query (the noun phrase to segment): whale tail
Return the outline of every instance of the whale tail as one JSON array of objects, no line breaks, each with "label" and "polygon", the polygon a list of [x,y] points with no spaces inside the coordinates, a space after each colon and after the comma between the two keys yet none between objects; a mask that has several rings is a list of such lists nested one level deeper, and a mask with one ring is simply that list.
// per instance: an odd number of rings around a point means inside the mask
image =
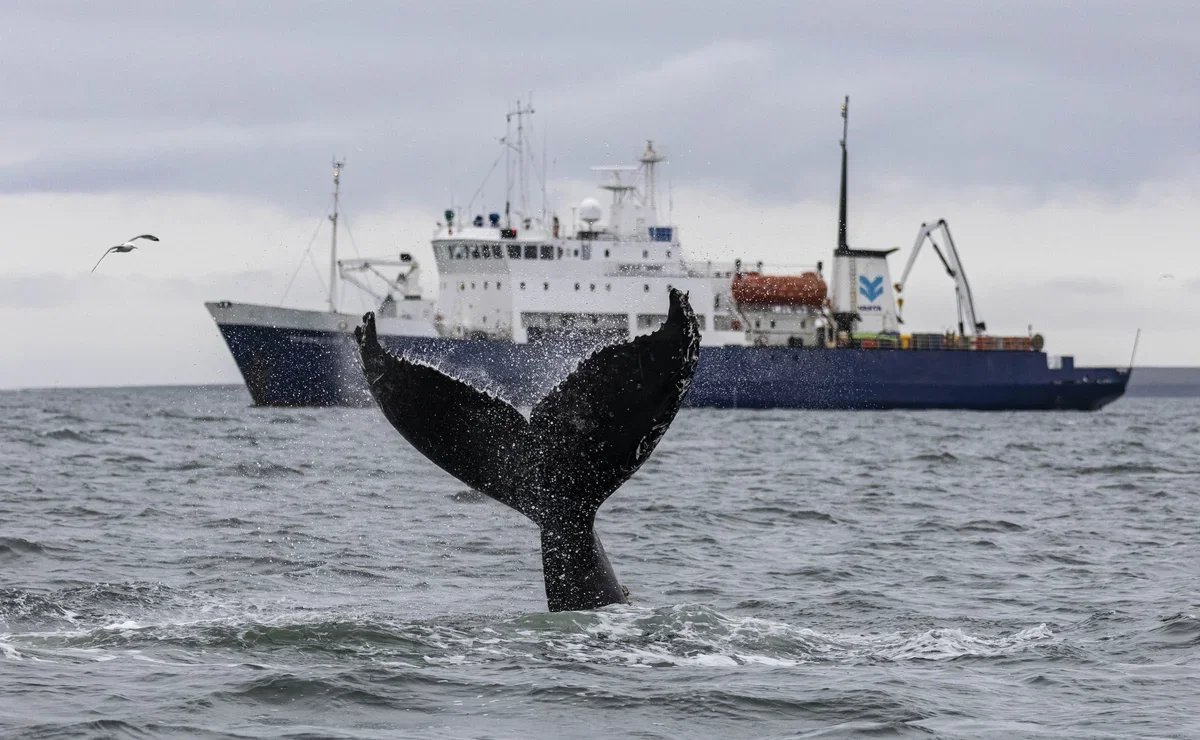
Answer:
[{"label": "whale tail", "polygon": [[699,328],[685,293],[671,289],[668,318],[655,333],[598,349],[534,407],[528,421],[507,401],[474,387],[425,363],[389,354],[379,343],[372,313],[356,331],[364,372],[373,395],[389,422],[416,448],[457,479],[526,515],[542,528],[543,561],[550,610],[588,608],[626,601],[592,525],[602,503],[645,462],[671,423],[690,387],[699,355]]}]

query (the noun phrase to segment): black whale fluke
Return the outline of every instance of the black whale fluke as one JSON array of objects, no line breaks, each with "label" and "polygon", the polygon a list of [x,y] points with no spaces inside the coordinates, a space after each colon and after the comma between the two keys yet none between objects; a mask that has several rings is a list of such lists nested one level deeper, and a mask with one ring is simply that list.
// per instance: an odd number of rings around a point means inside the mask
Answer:
[{"label": "black whale fluke", "polygon": [[599,349],[581,362],[571,374],[534,407],[528,421],[507,401],[475,388],[425,363],[392,355],[378,343],[373,313],[355,331],[365,374],[372,393],[386,417],[405,439],[439,466],[469,486],[523,513],[540,527],[544,576],[550,611],[589,609],[627,601],[627,593],[617,580],[593,526],[595,514],[604,501],[645,462],[673,420],[691,384],[699,354],[699,325],[684,293],[671,288],[668,318],[655,333]]}]

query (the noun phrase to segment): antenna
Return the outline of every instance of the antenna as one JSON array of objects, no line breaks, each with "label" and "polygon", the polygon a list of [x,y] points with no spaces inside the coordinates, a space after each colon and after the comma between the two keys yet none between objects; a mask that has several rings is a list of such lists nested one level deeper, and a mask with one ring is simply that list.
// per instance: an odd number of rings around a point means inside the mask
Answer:
[{"label": "antenna", "polygon": [[656,184],[655,165],[667,158],[654,149],[652,140],[647,140],[647,148],[639,160],[646,170],[645,177],[645,192],[643,206],[653,215],[654,225],[658,225],[658,216],[655,189]]},{"label": "antenna", "polygon": [[[525,173],[524,148],[524,135],[523,116],[535,113],[531,104],[527,104],[523,107],[519,100],[515,103],[515,108],[506,115],[506,134],[505,141],[509,148],[515,151],[517,160],[517,183],[520,200],[519,206],[522,217],[528,217],[528,196],[527,179]],[[510,126],[513,116],[517,121],[517,139],[515,147],[509,140]],[[506,195],[506,228],[511,228],[509,215],[511,208],[511,195]],[[512,181],[510,173],[508,178],[508,192],[511,193]],[[510,157],[506,157],[506,172],[508,172]]]},{"label": "antenna", "polygon": [[848,125],[848,114],[849,96],[847,95],[841,109],[841,115],[843,119],[843,136],[840,142],[842,152],[841,175],[841,184],[839,204],[838,239],[837,252],[845,253],[849,248],[847,242],[847,151]]},{"label": "antenna", "polygon": [[610,181],[601,184],[598,188],[612,192],[613,196],[609,217],[611,231],[618,234],[621,230],[623,219],[623,206],[626,193],[635,190],[635,186],[621,181],[621,174],[635,172],[640,168],[628,166],[594,166],[590,169],[594,171],[611,173],[612,177]]},{"label": "antenna", "polygon": [[1138,344],[1140,337],[1140,328],[1138,328],[1136,332],[1129,367],[1129,374],[1132,375]]},{"label": "antenna", "polygon": [[329,218],[332,223],[330,278],[328,297],[329,309],[331,313],[337,313],[337,236],[338,214],[340,191],[340,173],[345,165],[344,157],[340,161],[335,157],[332,162],[334,170],[333,175],[334,190],[333,211]]},{"label": "antenna", "polygon": [[542,210],[541,217],[543,224],[543,228],[548,219],[547,192],[547,183],[546,174],[547,160],[546,156],[547,144],[548,126],[543,126],[543,150],[541,183],[542,187]]},{"label": "antenna", "polygon": [[667,221],[668,225],[674,226],[673,217],[673,175],[672,168],[668,168],[668,219]]}]

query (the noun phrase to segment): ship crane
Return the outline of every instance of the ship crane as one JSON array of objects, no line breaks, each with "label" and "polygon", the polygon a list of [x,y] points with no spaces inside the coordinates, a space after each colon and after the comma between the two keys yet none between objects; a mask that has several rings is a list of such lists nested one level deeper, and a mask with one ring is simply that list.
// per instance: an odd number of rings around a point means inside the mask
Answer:
[{"label": "ship crane", "polygon": [[[922,224],[899,282],[894,285],[897,296],[898,314],[902,315],[903,301],[902,292],[917,257],[924,243],[928,241],[939,258],[947,273],[955,282],[955,289],[958,317],[958,325],[960,336],[974,336],[986,331],[985,323],[978,320],[969,284],[946,220],[940,218],[935,224]],[[947,248],[944,253],[934,238],[934,234],[940,230]]]}]

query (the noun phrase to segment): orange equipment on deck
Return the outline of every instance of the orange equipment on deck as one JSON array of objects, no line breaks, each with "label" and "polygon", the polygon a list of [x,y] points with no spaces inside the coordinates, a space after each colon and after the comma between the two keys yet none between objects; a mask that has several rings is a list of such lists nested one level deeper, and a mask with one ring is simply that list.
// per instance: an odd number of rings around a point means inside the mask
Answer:
[{"label": "orange equipment on deck", "polygon": [[754,273],[740,273],[734,279],[731,286],[732,296],[739,305],[778,305],[803,306],[818,308],[824,305],[827,295],[827,285],[815,272],[807,272],[797,276],[771,276]]}]

